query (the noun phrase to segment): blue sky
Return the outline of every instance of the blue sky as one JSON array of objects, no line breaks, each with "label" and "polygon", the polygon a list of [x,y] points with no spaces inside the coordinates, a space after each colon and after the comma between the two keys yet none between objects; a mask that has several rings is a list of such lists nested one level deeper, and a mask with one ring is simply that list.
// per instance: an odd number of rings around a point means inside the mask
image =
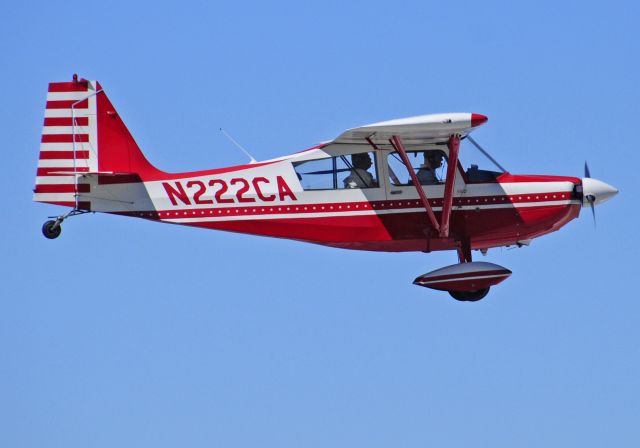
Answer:
[{"label": "blue sky", "polygon": [[[481,446],[637,446],[640,439],[640,306],[636,289],[638,213],[633,205],[638,167],[637,142],[640,8],[636,2],[375,2],[218,2],[136,3],[114,1],[96,4],[19,3],[4,5],[1,36],[3,101],[0,107],[8,163],[1,181],[9,199],[2,230],[3,263],[0,278],[0,447],[216,446],[322,447],[331,446]],[[30,202],[48,82],[70,80],[73,73],[101,82],[151,163],[170,172],[244,163],[245,159],[217,130],[222,126],[261,160],[304,149],[360,124],[425,113],[463,111],[486,114],[490,121],[473,135],[512,173],[580,175],[587,159],[593,176],[618,187],[622,193],[599,209],[596,229],[587,210],[576,222],[521,249],[490,251],[485,260],[506,266],[515,273],[480,303],[466,304],[410,284],[417,275],[457,261],[454,254],[388,254],[344,251],[295,242],[185,228],[104,215],[90,215],[66,221],[61,239],[47,242],[39,231],[45,219],[63,209]]]}]

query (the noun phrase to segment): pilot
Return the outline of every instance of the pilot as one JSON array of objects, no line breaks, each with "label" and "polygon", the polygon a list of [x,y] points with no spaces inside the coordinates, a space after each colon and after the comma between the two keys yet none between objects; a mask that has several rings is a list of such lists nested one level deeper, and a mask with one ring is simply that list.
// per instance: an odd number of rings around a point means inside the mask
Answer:
[{"label": "pilot", "polygon": [[443,155],[442,151],[436,150],[428,150],[423,152],[424,158],[424,162],[420,167],[416,174],[417,177],[421,185],[434,185],[442,183],[438,178],[435,171],[442,166],[443,159]]},{"label": "pilot", "polygon": [[372,161],[370,155],[367,153],[360,153],[351,155],[352,167],[350,175],[343,180],[345,188],[363,188],[376,187],[377,183],[372,174],[368,170],[372,165]]}]

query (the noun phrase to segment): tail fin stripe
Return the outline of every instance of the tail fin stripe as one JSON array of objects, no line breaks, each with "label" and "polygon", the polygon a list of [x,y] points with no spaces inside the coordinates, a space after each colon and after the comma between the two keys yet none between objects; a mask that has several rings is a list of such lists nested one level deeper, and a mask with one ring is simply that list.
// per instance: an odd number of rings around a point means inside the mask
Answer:
[{"label": "tail fin stripe", "polygon": [[[58,101],[47,101],[46,105],[46,109],[71,109],[72,105],[79,101],[77,100],[62,100]],[[89,105],[87,100],[84,100],[75,105],[73,109],[88,109]]]},{"label": "tail fin stripe", "polygon": [[43,134],[41,141],[43,143],[73,143],[74,141],[77,143],[85,143],[89,142],[89,134],[75,134],[75,136],[72,134]]},{"label": "tail fin stripe", "polygon": [[[44,126],[46,127],[69,126],[69,127],[73,126],[72,117],[52,117],[50,118],[45,118],[44,122]],[[75,121],[76,126],[88,126],[88,117],[76,117]]]},{"label": "tail fin stripe", "polygon": [[[70,160],[74,159],[74,151],[41,151],[40,156],[40,160]],[[89,151],[75,151],[75,159],[90,159]]]},{"label": "tail fin stripe", "polygon": [[48,92],[86,92],[88,89],[88,82],[55,82],[49,84]]},{"label": "tail fin stripe", "polygon": [[[36,193],[76,193],[76,185],[72,184],[37,184],[34,191]],[[77,184],[77,193],[90,193],[90,184]]]}]

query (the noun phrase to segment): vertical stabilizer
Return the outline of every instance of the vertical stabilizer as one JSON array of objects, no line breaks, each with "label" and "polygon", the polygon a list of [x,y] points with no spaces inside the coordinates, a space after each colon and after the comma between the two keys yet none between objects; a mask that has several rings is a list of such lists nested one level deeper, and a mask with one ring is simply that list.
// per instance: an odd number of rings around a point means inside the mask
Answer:
[{"label": "vertical stabilizer", "polygon": [[91,210],[91,183],[82,177],[96,174],[115,175],[126,175],[140,179],[147,175],[160,173],[145,158],[129,131],[98,82],[79,79],[75,74],[72,82],[55,82],[49,84],[33,201],[76,207],[82,210]]}]

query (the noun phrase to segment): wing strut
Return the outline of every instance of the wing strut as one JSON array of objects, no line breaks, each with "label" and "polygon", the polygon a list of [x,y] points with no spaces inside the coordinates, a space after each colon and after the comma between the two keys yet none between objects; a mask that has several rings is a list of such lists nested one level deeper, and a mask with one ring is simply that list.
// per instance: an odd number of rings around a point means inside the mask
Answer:
[{"label": "wing strut", "polygon": [[460,246],[457,249],[459,259],[459,263],[472,262],[472,257],[470,240],[468,238],[464,238],[461,242]]},{"label": "wing strut", "polygon": [[412,180],[413,184],[417,191],[421,201],[427,213],[428,218],[431,225],[436,232],[440,232],[440,226],[437,221],[431,206],[425,193],[412,167],[403,145],[400,137],[394,134],[390,140],[390,142],[400,156],[408,171],[409,175]]},{"label": "wing strut", "polygon": [[441,221],[441,225],[439,231],[439,236],[446,239],[449,235],[449,226],[452,207],[454,190],[460,143],[460,136],[456,134],[450,136],[448,143],[449,155],[448,160],[447,173],[444,194]]}]

